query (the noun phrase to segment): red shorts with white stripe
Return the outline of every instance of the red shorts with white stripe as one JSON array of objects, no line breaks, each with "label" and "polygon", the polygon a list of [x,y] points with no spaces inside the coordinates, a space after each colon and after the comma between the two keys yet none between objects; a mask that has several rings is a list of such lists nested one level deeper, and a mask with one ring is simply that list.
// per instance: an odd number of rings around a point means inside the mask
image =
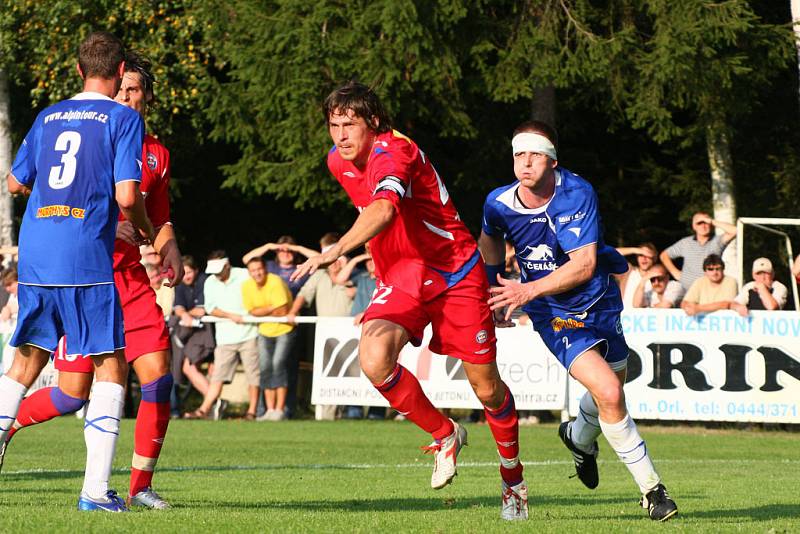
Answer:
[{"label": "red shorts with white stripe", "polygon": [[[140,263],[114,273],[115,283],[118,292],[123,313],[126,346],[125,351],[126,359],[130,364],[141,355],[170,349],[170,340],[163,313],[156,301],[156,295],[150,284],[145,268]],[[91,358],[85,358],[77,354],[69,354],[68,343],[62,338],[54,355],[54,366],[58,371],[88,373],[94,370]]]},{"label": "red shorts with white stripe", "polygon": [[[496,357],[496,339],[492,315],[488,305],[488,285],[482,262],[477,262],[466,277],[429,300],[423,302],[396,288],[379,284],[361,322],[379,319],[394,323],[404,328],[415,346],[420,345],[426,326],[430,323],[432,327],[432,337],[429,347],[432,352],[453,357],[470,363],[485,364],[494,361]],[[435,279],[431,285],[441,282]]]}]

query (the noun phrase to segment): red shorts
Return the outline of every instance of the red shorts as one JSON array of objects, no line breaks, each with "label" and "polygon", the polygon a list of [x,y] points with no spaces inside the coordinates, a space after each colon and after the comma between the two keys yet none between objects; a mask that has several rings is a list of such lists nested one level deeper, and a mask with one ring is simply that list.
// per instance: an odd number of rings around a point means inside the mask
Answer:
[{"label": "red shorts", "polygon": [[[429,345],[430,350],[436,353],[453,357],[470,363],[485,364],[494,361],[496,357],[496,339],[492,314],[487,303],[489,297],[487,281],[482,262],[478,261],[466,277],[429,300],[422,302],[398,288],[379,284],[365,313],[363,322],[376,319],[384,320],[403,326],[415,347],[421,343],[425,327],[430,323],[432,327],[432,338]],[[431,285],[441,282],[436,279]]]},{"label": "red shorts", "polygon": [[[156,302],[156,295],[151,287],[146,271],[140,263],[114,272],[115,283],[120,299],[123,315],[126,347],[125,351],[126,359],[130,364],[141,355],[170,349],[169,335],[161,308]],[[61,341],[54,355],[54,366],[58,371],[90,373],[94,370],[92,360],[76,354],[69,354],[65,343]]]}]

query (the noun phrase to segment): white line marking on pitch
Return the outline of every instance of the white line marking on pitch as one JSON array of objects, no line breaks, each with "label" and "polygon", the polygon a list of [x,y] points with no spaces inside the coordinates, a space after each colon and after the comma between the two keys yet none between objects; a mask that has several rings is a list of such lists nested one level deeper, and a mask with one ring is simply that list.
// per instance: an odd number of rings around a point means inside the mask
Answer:
[{"label": "white line marking on pitch", "polygon": [[[430,465],[427,461],[416,463],[392,464],[267,464],[243,465],[189,466],[167,466],[157,469],[161,472],[234,471],[275,470],[338,470],[383,469],[398,469],[421,468],[430,469]],[[659,459],[657,463],[693,464],[800,464],[800,460],[788,459],[765,460],[761,459]],[[3,471],[3,475],[48,474],[83,473],[77,469],[50,469],[36,468],[34,469],[12,470]],[[573,461],[565,460],[523,461],[524,466],[572,465]],[[498,462],[459,462],[459,467],[496,467]],[[115,469],[114,473],[129,473],[129,468]],[[618,460],[598,460],[598,463],[616,463]]]}]

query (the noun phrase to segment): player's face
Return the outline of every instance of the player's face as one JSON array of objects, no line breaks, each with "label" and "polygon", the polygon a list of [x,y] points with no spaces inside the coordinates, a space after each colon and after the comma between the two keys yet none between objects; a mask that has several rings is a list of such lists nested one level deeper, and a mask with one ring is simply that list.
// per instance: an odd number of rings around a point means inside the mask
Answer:
[{"label": "player's face", "polygon": [[358,167],[365,166],[376,137],[375,131],[370,128],[364,118],[356,116],[350,109],[342,113],[338,109],[330,114],[328,124],[330,134],[339,154],[344,160],[351,161]]},{"label": "player's face", "polygon": [[263,263],[256,261],[252,261],[247,265],[247,269],[249,274],[256,284],[260,286],[264,284],[266,277],[266,272]]},{"label": "player's face", "polygon": [[140,115],[144,116],[146,105],[146,98],[139,73],[126,72],[123,77],[121,86],[115,98],[117,102],[133,109],[137,111]]},{"label": "player's face", "polygon": [[514,171],[517,178],[524,187],[535,190],[545,185],[548,179],[553,176],[554,169],[557,163],[546,155],[534,152],[521,152],[514,155]]}]

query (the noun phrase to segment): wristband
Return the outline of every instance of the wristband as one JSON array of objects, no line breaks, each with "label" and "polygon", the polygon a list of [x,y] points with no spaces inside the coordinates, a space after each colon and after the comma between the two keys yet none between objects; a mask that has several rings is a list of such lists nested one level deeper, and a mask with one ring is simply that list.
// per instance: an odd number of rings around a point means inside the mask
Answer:
[{"label": "wristband", "polygon": [[494,265],[485,264],[485,271],[487,275],[488,281],[490,286],[498,286],[497,277],[498,275],[502,275],[504,272],[504,264],[500,264]]}]

